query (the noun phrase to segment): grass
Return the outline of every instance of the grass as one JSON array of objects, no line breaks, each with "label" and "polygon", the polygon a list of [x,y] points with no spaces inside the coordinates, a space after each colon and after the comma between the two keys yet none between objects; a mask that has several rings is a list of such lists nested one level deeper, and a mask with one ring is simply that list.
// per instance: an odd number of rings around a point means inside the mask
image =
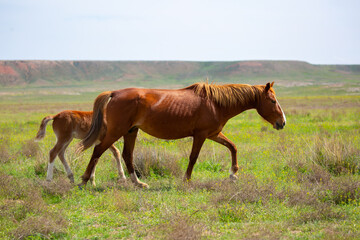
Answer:
[{"label": "grass", "polygon": [[[193,182],[183,183],[182,178],[187,166],[191,145],[191,138],[174,141],[158,140],[140,131],[135,148],[136,168],[142,180],[150,185],[150,190],[137,189],[129,182],[118,182],[116,164],[110,152],[105,152],[98,165],[96,175],[97,188],[89,186],[84,191],[70,184],[59,160],[55,164],[54,181],[50,183],[45,182],[48,153],[56,140],[50,125],[44,140],[38,143],[32,141],[44,116],[66,109],[91,110],[92,93],[65,97],[66,101],[60,101],[60,95],[40,98],[32,94],[9,99],[2,98],[0,114],[0,239],[7,239],[280,239],[360,239],[360,133],[359,96],[278,96],[287,117],[287,124],[284,130],[276,131],[261,119],[255,111],[248,111],[229,121],[223,132],[238,147],[239,179],[232,183],[228,178],[231,163],[230,154],[226,148],[211,141],[206,141],[193,171]],[[79,183],[91,154],[90,150],[81,155],[75,155],[75,140],[68,149],[66,155],[75,176],[75,181]],[[115,144],[121,149],[123,144],[121,140]]]}]

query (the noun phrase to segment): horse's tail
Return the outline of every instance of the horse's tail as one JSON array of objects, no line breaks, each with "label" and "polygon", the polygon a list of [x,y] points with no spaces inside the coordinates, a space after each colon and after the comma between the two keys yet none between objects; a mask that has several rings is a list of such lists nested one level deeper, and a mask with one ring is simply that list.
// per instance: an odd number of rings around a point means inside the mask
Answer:
[{"label": "horse's tail", "polygon": [[46,127],[49,121],[53,120],[54,118],[54,116],[50,116],[52,115],[44,117],[40,125],[39,129],[35,138],[35,141],[39,141],[41,140],[45,137],[46,131]]},{"label": "horse's tail", "polygon": [[105,125],[104,120],[104,110],[108,102],[112,95],[112,91],[107,91],[102,93],[95,99],[93,109],[93,113],[91,125],[90,129],[87,135],[79,144],[77,148],[77,152],[81,152],[85,150],[90,147],[98,140],[102,130],[103,130]]}]

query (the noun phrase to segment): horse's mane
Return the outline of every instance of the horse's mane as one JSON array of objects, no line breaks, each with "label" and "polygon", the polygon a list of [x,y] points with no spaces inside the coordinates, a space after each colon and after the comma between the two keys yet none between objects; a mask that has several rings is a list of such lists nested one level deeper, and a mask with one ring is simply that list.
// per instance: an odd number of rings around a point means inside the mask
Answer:
[{"label": "horse's mane", "polygon": [[198,82],[186,88],[188,89],[192,89],[194,92],[196,94],[207,99],[209,99],[224,107],[229,107],[234,106],[240,104],[248,104],[252,102],[256,101],[259,96],[259,93],[263,90],[263,86],[254,86],[246,84],[226,84],[224,85],[210,84],[206,82]]}]

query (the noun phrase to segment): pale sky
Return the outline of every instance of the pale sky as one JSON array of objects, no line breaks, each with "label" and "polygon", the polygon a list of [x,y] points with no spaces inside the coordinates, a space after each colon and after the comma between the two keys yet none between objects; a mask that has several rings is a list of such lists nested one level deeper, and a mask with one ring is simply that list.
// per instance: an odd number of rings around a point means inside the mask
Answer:
[{"label": "pale sky", "polygon": [[360,0],[204,0],[63,0],[0,0],[0,60],[175,60],[208,61],[267,60],[298,60],[316,64],[360,64]]}]

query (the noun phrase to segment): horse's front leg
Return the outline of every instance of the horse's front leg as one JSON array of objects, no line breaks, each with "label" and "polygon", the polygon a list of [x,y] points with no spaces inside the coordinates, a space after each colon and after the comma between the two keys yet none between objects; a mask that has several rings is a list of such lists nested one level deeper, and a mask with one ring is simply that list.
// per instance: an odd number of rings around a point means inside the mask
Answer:
[{"label": "horse's front leg", "polygon": [[125,176],[123,168],[121,162],[121,158],[120,160],[121,156],[119,150],[113,145],[115,144],[111,145],[109,149],[110,149],[113,154],[116,161],[117,167],[119,178],[121,181],[125,181],[126,180],[126,176]]},{"label": "horse's front leg", "polygon": [[232,180],[236,180],[237,178],[236,173],[237,173],[239,168],[237,160],[237,149],[234,143],[227,138],[226,137],[221,131],[217,136],[209,138],[210,139],[225,146],[230,150],[232,158],[232,165],[230,169],[230,179]]}]

